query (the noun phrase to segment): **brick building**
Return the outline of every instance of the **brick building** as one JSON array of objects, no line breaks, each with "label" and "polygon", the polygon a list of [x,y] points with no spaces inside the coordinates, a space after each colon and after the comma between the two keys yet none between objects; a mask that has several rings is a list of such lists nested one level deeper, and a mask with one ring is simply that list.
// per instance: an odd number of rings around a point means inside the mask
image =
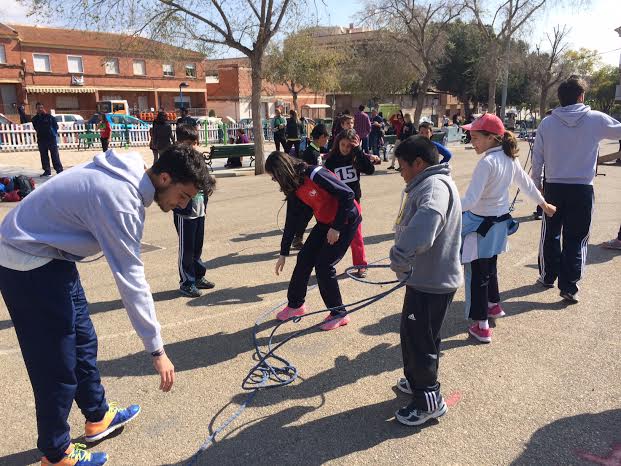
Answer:
[{"label": "brick building", "polygon": [[25,102],[30,112],[34,112],[34,104],[38,101],[59,113],[78,113],[88,118],[95,110],[97,100],[125,99],[136,112],[161,108],[170,111],[180,104],[179,85],[183,82],[188,84],[183,90],[183,103],[192,108],[206,109],[206,94],[203,63],[204,55],[196,52],[167,45],[141,37],[132,37],[119,34],[19,25],[7,25],[0,23],[0,112],[8,115],[15,114],[14,104]]},{"label": "brick building", "polygon": [[[208,108],[215,111],[217,116],[224,117],[228,116],[236,120],[251,118],[251,70],[249,58],[230,58],[217,60],[206,60],[204,65],[206,70],[206,84],[208,99]],[[261,107],[262,118],[272,117],[276,106],[282,107],[287,111],[293,107],[293,99],[286,86],[274,84],[264,80],[262,88]],[[299,108],[306,104],[325,104],[325,95],[321,93],[315,93],[311,91],[305,91],[298,95],[298,104]]]}]

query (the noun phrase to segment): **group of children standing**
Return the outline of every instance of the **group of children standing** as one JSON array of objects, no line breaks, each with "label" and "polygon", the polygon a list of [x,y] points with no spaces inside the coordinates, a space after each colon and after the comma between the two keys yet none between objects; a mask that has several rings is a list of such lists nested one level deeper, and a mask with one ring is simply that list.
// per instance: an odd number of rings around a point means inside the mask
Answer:
[{"label": "group of children standing", "polygon": [[[395,149],[395,157],[400,166],[400,173],[406,184],[395,226],[395,243],[390,252],[391,267],[401,280],[407,280],[400,329],[405,377],[396,382],[398,389],[412,396],[412,402],[395,413],[397,420],[405,425],[419,425],[446,414],[447,406],[442,397],[438,377],[441,326],[457,289],[466,281],[466,311],[473,323],[467,332],[479,342],[490,343],[492,336],[488,321],[505,315],[500,302],[497,266],[497,256],[506,250],[508,236],[518,228],[509,214],[509,187],[515,183],[551,217],[557,209],[546,202],[517,160],[517,141],[496,115],[486,114],[464,129],[471,131],[474,150],[482,157],[477,164],[469,187],[462,199],[450,175],[450,151],[431,140],[432,128],[424,123],[419,126],[420,135],[403,139]],[[313,142],[301,160],[276,151],[267,158],[266,170],[288,198],[287,219],[281,245],[281,254],[276,265],[276,274],[281,273],[294,238],[304,230],[313,213],[318,221],[301,248],[289,287],[287,306],[276,315],[280,321],[306,314],[305,293],[311,271],[315,268],[321,295],[330,312],[321,328],[330,331],[351,321],[344,307],[336,278],[336,266],[351,244],[353,258],[360,276],[364,276],[366,261],[361,230],[360,173],[372,174],[380,158],[360,151],[360,140],[353,129],[353,119],[343,118],[341,132],[337,134],[323,165],[319,166],[320,148],[329,135],[319,124],[313,135]]]}]

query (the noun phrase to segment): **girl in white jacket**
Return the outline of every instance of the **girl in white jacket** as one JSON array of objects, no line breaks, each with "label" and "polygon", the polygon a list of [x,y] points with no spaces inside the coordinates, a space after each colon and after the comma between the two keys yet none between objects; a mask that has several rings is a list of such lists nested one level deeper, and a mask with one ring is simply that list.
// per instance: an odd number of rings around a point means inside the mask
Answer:
[{"label": "girl in white jacket", "polygon": [[506,131],[502,122],[496,115],[485,114],[463,129],[470,131],[473,146],[477,154],[483,154],[474,170],[471,182],[465,195],[461,200],[463,213],[462,230],[462,261],[465,265],[466,297],[466,315],[475,322],[468,329],[470,335],[484,343],[490,343],[492,333],[488,322],[489,318],[498,318],[505,315],[500,303],[499,289],[497,273],[497,256],[506,250],[508,235],[515,231],[517,224],[509,214],[509,186],[514,183],[530,198],[540,205],[548,216],[553,216],[557,208],[547,203],[530,178],[523,170],[517,159],[518,150],[517,141],[512,133]]}]

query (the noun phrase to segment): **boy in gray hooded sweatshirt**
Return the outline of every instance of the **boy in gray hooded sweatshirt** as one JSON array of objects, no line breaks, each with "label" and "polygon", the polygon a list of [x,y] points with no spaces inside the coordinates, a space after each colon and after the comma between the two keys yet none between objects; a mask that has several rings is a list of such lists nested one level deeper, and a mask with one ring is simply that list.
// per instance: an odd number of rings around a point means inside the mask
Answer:
[{"label": "boy in gray hooded sweatshirt", "polygon": [[[572,76],[560,84],[557,93],[561,106],[553,110],[551,116],[544,118],[538,128],[533,150],[532,178],[536,186],[543,190],[545,201],[558,207],[554,217],[543,217],[539,254],[539,284],[552,289],[557,278],[561,297],[568,303],[578,303],[578,283],[584,272],[594,201],[593,181],[595,176],[600,142],[605,139],[621,140],[621,123],[605,114],[594,110],[584,104],[586,85],[582,79]],[[542,185],[542,174],[544,166],[546,182]]]},{"label": "boy in gray hooded sweatshirt", "polygon": [[406,292],[402,312],[400,332],[405,378],[398,380],[397,389],[412,395],[412,403],[396,412],[396,420],[407,425],[419,425],[445,414],[448,409],[440,393],[440,386],[437,376],[441,341],[439,335],[444,318],[456,291],[463,283],[463,273],[460,261],[461,229],[461,206],[459,194],[450,174],[449,163],[439,164],[439,153],[431,141],[424,137],[413,136],[401,142],[395,154],[402,169],[401,174],[406,184],[396,225],[395,244],[390,251],[391,267],[402,279],[412,270],[406,284]]}]

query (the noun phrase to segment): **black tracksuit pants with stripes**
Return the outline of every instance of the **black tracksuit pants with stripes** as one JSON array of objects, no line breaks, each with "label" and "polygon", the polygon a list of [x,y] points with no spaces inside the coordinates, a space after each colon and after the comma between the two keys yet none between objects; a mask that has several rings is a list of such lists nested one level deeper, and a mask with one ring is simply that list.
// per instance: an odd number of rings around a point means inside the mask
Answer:
[{"label": "black tracksuit pants with stripes", "polygon": [[192,219],[187,219],[174,212],[174,222],[179,238],[179,251],[178,266],[180,278],[180,284],[185,285],[191,285],[205,276],[206,270],[201,259],[204,238],[205,218],[204,216]]},{"label": "black tracksuit pants with stripes", "polygon": [[401,345],[404,367],[404,374],[413,392],[413,399],[417,409],[430,412],[436,410],[441,399],[438,378],[438,372],[441,340],[440,331],[446,314],[452,302],[455,292],[443,294],[433,294],[423,292],[407,285],[401,318],[400,333]]},{"label": "black tracksuit pants with stripes", "polygon": [[540,278],[547,283],[554,283],[558,277],[558,288],[563,292],[574,294],[578,291],[578,282],[582,277],[586,263],[587,250],[591,224],[594,201],[593,185],[568,184],[552,183],[546,182],[544,196],[547,202],[556,206],[557,210],[556,214],[552,217],[543,216],[541,237],[539,253],[539,264]]}]

